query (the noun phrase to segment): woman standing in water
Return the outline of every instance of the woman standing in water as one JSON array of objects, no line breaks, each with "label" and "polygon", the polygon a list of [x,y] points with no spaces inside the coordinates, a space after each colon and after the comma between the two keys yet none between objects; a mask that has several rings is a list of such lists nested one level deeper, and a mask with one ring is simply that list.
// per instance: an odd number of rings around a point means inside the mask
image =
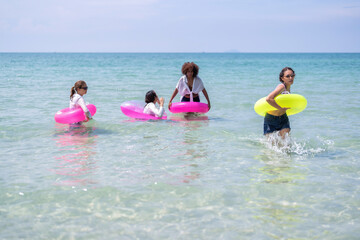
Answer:
[{"label": "woman standing in water", "polygon": [[173,93],[170,99],[168,106],[169,110],[170,110],[173,98],[179,93],[182,97],[181,98],[181,102],[200,102],[199,93],[202,91],[208,103],[208,109],[210,110],[211,106],[209,97],[201,79],[198,77],[199,67],[195,63],[191,62],[187,62],[183,64],[182,69],[183,76],[179,80]]},{"label": "woman standing in water", "polygon": [[290,88],[294,81],[295,73],[293,69],[289,67],[284,67],[279,75],[279,79],[281,83],[267,96],[266,101],[272,106],[278,110],[273,110],[266,113],[264,120],[264,135],[268,135],[270,133],[277,131],[282,138],[285,138],[286,134],[289,134],[290,130],[290,123],[286,111],[290,108],[284,108],[278,105],[274,98],[280,94],[290,94]]}]

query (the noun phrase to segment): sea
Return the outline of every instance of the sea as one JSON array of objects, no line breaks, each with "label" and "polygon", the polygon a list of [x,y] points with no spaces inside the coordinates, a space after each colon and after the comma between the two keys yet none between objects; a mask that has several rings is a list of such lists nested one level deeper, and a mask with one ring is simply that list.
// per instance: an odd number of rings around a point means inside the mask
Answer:
[{"label": "sea", "polygon": [[[0,239],[327,239],[360,239],[360,53],[0,53]],[[275,135],[263,136],[263,118],[254,111],[254,102],[272,92],[278,84],[281,69],[288,66],[294,69],[296,76],[290,92],[300,94],[307,99],[307,108],[300,113],[290,116],[291,134],[283,140]],[[166,107],[181,75],[181,68],[184,62],[194,62],[200,67],[199,74],[211,99],[211,110],[204,115],[190,116],[170,113]],[[59,124],[53,119],[56,112],[69,106],[70,89],[77,80],[85,80],[89,88],[84,101],[96,105],[97,111],[92,120],[80,125]],[[154,89],[159,97],[164,97],[167,120],[145,120],[130,119],[121,112],[120,105],[128,100],[144,100],[146,91]],[[205,97],[200,94],[201,101],[206,103]],[[178,94],[172,102],[180,101]]]}]

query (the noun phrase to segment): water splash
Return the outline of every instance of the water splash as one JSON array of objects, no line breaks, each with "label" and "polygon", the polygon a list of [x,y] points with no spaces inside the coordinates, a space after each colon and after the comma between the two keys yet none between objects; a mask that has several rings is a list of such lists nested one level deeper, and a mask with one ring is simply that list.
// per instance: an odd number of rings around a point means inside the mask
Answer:
[{"label": "water splash", "polygon": [[277,132],[269,134],[268,135],[260,139],[260,143],[267,147],[269,149],[277,153],[284,154],[308,155],[315,155],[326,151],[335,143],[331,140],[325,139],[318,136],[314,139],[309,139],[305,140],[297,139],[288,134],[287,133],[283,139]]}]

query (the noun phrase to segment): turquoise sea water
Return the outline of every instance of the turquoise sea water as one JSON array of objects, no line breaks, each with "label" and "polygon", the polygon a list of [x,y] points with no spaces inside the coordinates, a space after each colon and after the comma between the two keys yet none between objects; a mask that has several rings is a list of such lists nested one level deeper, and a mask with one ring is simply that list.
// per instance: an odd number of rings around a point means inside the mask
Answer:
[{"label": "turquoise sea water", "polygon": [[[255,54],[229,53],[220,54],[201,53],[185,54],[65,53],[0,53],[0,239],[267,239],[358,239],[360,232],[360,137],[360,54]],[[120,103],[130,100],[142,100],[147,90],[154,89],[167,103],[181,74],[181,65],[187,61],[195,61],[200,67],[199,75],[203,80],[211,100],[212,108],[205,119],[190,121],[168,112],[169,121],[136,121],[128,119],[120,110]],[[291,90],[306,97],[309,103],[304,112],[289,117],[292,129],[291,136],[283,145],[273,146],[262,134],[263,119],[254,112],[253,105],[260,98],[266,95],[276,87],[280,70],[286,66],[294,67],[296,78]],[[89,87],[85,100],[98,106],[94,120],[78,128],[55,123],[54,115],[58,110],[68,107],[70,89],[78,79],[86,80]]]}]

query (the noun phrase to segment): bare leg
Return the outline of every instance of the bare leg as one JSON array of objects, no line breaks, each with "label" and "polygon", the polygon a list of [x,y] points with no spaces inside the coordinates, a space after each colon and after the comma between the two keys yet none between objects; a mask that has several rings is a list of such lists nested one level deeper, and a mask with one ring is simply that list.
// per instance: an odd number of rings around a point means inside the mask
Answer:
[{"label": "bare leg", "polygon": [[290,128],[285,128],[281,130],[280,130],[279,134],[282,138],[283,140],[285,138],[286,134],[289,134],[290,130]]}]

